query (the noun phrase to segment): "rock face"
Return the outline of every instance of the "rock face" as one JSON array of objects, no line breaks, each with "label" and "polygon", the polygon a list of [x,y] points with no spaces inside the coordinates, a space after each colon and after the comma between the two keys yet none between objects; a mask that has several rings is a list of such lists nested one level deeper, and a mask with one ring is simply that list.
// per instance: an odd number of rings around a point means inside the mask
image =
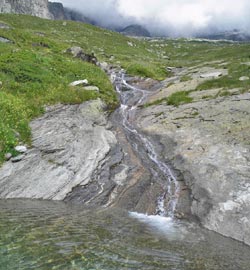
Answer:
[{"label": "rock face", "polygon": [[66,17],[64,8],[62,3],[53,2],[49,2],[48,5],[49,12],[52,14],[54,19],[57,20],[64,20]]},{"label": "rock face", "polygon": [[[190,192],[192,202],[191,207],[192,214],[197,217],[205,227],[221,234],[250,244],[250,147],[249,143],[250,139],[250,93],[241,94],[237,89],[230,90],[231,95],[222,97],[218,95],[221,89],[211,89],[205,91],[191,92],[194,102],[177,107],[164,105],[151,106],[141,111],[137,122],[139,127],[150,136],[159,136],[159,145],[163,146],[162,154],[165,158],[176,170],[176,174],[183,178]],[[175,82],[175,88],[181,90],[181,83]],[[215,96],[206,99],[207,94]],[[195,84],[191,80],[188,84]],[[177,208],[182,209],[181,204]],[[164,93],[164,89],[160,93]],[[173,88],[173,85],[168,88]]]},{"label": "rock face", "polygon": [[113,133],[105,128],[107,121],[103,112],[103,105],[101,101],[97,100],[80,105],[66,106],[59,106],[52,108],[42,117],[32,122],[31,126],[33,133],[33,148],[26,153],[24,157],[14,163],[10,161],[4,164],[0,171],[0,198],[35,198],[59,200],[63,200],[72,189],[77,186],[86,186],[94,179],[94,173],[108,157],[109,152],[115,147],[117,142]]},{"label": "rock face", "polygon": [[48,0],[17,0],[19,1],[13,0],[2,0],[0,4],[0,12],[3,13],[7,13],[26,14],[31,15],[43,18],[52,19],[53,17],[50,13],[48,7]]}]

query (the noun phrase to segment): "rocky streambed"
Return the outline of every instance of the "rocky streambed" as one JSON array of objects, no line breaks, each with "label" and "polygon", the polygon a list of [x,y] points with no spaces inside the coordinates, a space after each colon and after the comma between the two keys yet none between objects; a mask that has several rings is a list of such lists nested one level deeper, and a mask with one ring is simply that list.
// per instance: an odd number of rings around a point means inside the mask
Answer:
[{"label": "rocky streambed", "polygon": [[[100,100],[90,101],[80,105],[58,106],[47,108],[45,115],[31,123],[33,136],[31,148],[17,162],[7,161],[0,170],[0,197],[4,199],[22,198],[60,200],[91,206],[116,207],[131,211],[185,218],[195,217],[207,228],[219,233],[250,244],[250,166],[249,137],[250,93],[241,94],[234,90],[233,95],[208,99],[204,99],[201,92],[192,92],[194,102],[176,107],[163,104],[143,108],[143,104],[166,96],[183,86],[187,91],[204,78],[198,77],[195,71],[195,77],[184,85],[178,79],[187,71],[176,70],[173,77],[160,84],[150,79],[128,78],[117,70],[110,73],[121,100],[121,106],[109,117],[105,111],[105,105]],[[214,74],[221,71],[208,70]]]}]

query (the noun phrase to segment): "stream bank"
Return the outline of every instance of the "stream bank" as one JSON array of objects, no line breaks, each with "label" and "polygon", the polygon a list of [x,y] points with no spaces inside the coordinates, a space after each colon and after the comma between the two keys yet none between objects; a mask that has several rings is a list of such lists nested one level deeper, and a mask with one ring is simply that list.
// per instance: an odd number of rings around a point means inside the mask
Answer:
[{"label": "stream bank", "polygon": [[[178,75],[160,84],[150,79],[146,80],[128,78],[118,70],[113,70],[111,76],[120,96],[121,105],[109,119],[105,112],[105,105],[100,100],[87,102],[79,105],[49,107],[45,115],[31,123],[33,135],[32,147],[17,164],[9,161],[0,169],[0,197],[4,199],[23,198],[62,200],[89,206],[116,207],[136,212],[183,218],[197,217],[206,228],[250,245],[249,178],[250,173],[249,140],[249,93],[235,95],[206,100],[202,99],[198,94],[194,102],[176,107],[164,104],[142,108],[142,104],[158,95],[168,91],[168,82],[172,82],[178,90]],[[185,70],[180,70],[182,75]]]}]

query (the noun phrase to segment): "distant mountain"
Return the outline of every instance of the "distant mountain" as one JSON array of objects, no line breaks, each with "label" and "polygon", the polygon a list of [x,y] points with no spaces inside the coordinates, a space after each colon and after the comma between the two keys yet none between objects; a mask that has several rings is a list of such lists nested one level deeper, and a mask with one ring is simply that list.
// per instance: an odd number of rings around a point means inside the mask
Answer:
[{"label": "distant mountain", "polygon": [[226,40],[239,41],[243,42],[244,41],[250,41],[250,34],[246,33],[246,32],[234,29],[235,30],[229,31],[219,32],[212,34],[207,34],[209,35],[203,34],[205,35],[200,35],[197,37],[202,38],[216,40]]},{"label": "distant mountain", "polygon": [[64,7],[62,3],[53,2],[49,2],[48,4],[49,12],[54,16],[52,17],[56,20],[69,20],[83,22],[93,24],[95,23],[90,19],[85,16],[81,13],[72,9],[70,9],[66,7]]},{"label": "distant mountain", "polygon": [[136,24],[128,26],[121,31],[119,32],[125,35],[131,36],[146,37],[151,37],[151,35],[149,31],[147,29],[140,25]]}]

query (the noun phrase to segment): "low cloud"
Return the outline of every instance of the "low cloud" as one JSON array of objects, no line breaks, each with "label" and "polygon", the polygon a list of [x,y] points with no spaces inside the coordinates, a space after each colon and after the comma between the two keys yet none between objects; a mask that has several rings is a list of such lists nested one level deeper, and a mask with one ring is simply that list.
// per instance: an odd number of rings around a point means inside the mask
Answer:
[{"label": "low cloud", "polygon": [[248,32],[250,28],[250,5],[249,0],[196,0],[107,0],[93,0],[89,1],[83,0],[62,0],[63,5],[81,12],[88,17],[94,20],[102,26],[115,29],[122,28],[130,24],[138,23],[149,28],[147,29],[157,35],[184,36],[192,36],[196,34],[235,29],[240,29]]}]

